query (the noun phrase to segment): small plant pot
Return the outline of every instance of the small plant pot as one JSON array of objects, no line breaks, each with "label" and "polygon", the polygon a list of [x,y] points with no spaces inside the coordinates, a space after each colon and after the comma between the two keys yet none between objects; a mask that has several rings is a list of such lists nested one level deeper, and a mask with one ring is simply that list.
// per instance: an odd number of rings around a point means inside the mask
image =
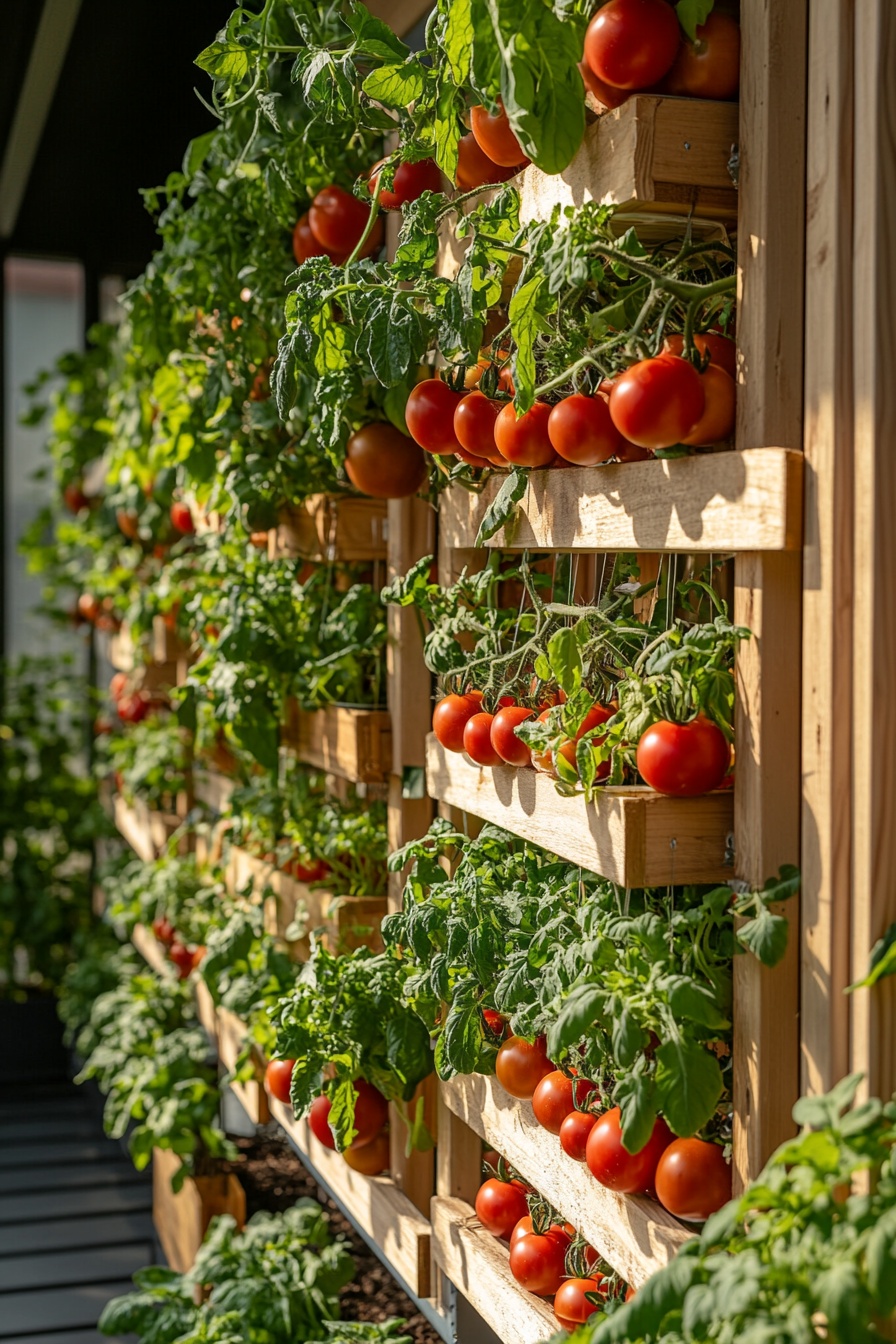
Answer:
[{"label": "small plant pot", "polygon": [[153,1219],[158,1237],[170,1267],[181,1273],[187,1272],[192,1266],[212,1218],[222,1214],[230,1214],[242,1228],[246,1214],[246,1194],[237,1177],[231,1173],[211,1176],[187,1177],[180,1191],[176,1193],[171,1189],[171,1179],[179,1165],[179,1158],[167,1150],[153,1149]]}]

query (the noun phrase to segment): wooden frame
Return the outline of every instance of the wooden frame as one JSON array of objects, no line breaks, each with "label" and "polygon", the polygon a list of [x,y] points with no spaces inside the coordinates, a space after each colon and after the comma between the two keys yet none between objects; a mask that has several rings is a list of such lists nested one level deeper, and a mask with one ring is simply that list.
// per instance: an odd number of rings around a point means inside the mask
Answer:
[{"label": "wooden frame", "polygon": [[354,496],[318,495],[309,497],[300,505],[286,506],[280,510],[277,527],[269,533],[269,554],[271,558],[303,558],[312,562],[343,562],[386,561],[387,508],[386,501]]},{"label": "wooden frame", "polygon": [[305,763],[327,772],[358,783],[381,783],[387,780],[391,762],[391,718],[387,711],[376,709],[356,709],[333,705],[317,711],[302,711],[294,701],[289,703],[282,743]]}]

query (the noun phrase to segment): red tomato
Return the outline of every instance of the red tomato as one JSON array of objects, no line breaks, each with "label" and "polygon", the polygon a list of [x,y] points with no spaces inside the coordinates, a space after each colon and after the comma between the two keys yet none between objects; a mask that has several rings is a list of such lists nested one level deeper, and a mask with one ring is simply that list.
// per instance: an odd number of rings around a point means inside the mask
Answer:
[{"label": "red tomato", "polygon": [[149,713],[151,705],[150,699],[142,690],[126,696],[119,700],[116,707],[120,719],[126,723],[138,723],[145,719]]},{"label": "red tomato", "polygon": [[[395,170],[392,190],[380,190],[379,201],[381,208],[388,210],[399,210],[402,205],[417,200],[425,191],[438,192],[442,191],[442,174],[436,163],[431,159],[425,159],[412,163],[404,162],[399,164]],[[371,170],[368,181],[368,189],[372,197],[375,191],[380,168],[385,160],[380,160]]]},{"label": "red tomato", "polygon": [[192,968],[197,969],[206,955],[207,948],[203,945],[197,945],[192,951]]},{"label": "red tomato", "polygon": [[495,440],[495,423],[501,408],[499,404],[487,398],[480,391],[474,391],[461,398],[454,411],[453,428],[456,439],[465,450],[498,465],[504,465],[505,461],[498,449]]},{"label": "red tomato", "polygon": [[518,419],[513,405],[509,403],[502,408],[495,422],[495,441],[502,458],[514,464],[532,468],[545,467],[554,460],[555,454],[548,432],[548,422],[552,409],[547,403],[536,401],[532,408]]},{"label": "red tomato", "polygon": [[[548,774],[556,778],[556,770],[553,757],[553,752],[549,750],[542,751],[532,750],[531,755],[531,762],[535,769],[539,772]],[[538,714],[538,721],[543,722],[548,719],[550,710],[554,706],[550,704]]]},{"label": "red tomato", "polygon": [[294,227],[292,240],[293,252],[297,264],[300,265],[311,258],[324,255],[328,256],[336,264],[341,264],[348,255],[348,251],[332,251],[324,247],[317,239],[312,231],[308,211],[298,219]]},{"label": "red tomato", "polygon": [[544,1037],[539,1037],[533,1044],[518,1036],[510,1036],[500,1046],[496,1057],[495,1070],[498,1081],[509,1094],[519,1099],[530,1100],[542,1078],[555,1070],[547,1056]]},{"label": "red tomato", "polygon": [[519,1238],[510,1248],[510,1269],[513,1276],[522,1287],[533,1293],[544,1296],[553,1296],[560,1289],[565,1273],[565,1257],[567,1247],[563,1240],[549,1234],[539,1234],[533,1231]]},{"label": "red tomato", "polygon": [[507,1024],[505,1018],[495,1010],[491,1009],[483,1009],[483,1017],[488,1030],[494,1037],[503,1038],[506,1033]]},{"label": "red tomato", "polygon": [[319,1142],[329,1149],[335,1150],[336,1146],[334,1138],[328,1122],[331,1105],[330,1099],[325,1095],[321,1095],[314,1100],[309,1111],[308,1118],[309,1127]]},{"label": "red tomato", "polygon": [[63,500],[70,513],[77,514],[90,506],[90,501],[79,482],[71,482],[63,488]]},{"label": "red tomato", "polygon": [[[575,735],[576,743],[589,732],[611,719],[616,711],[614,707],[606,707],[596,702],[587,713]],[[601,741],[601,738],[596,738],[595,741]]]},{"label": "red tomato", "polygon": [[613,109],[622,105],[631,95],[630,91],[621,90],[607,84],[596,76],[584,58],[578,65],[586,90],[592,94],[606,109]]},{"label": "red tomato", "polygon": [[448,750],[459,753],[464,750],[464,730],[469,719],[481,710],[481,696],[459,695],[451,694],[439,701],[434,710],[432,723],[433,731],[439,743]]},{"label": "red tomato", "polygon": [[735,431],[736,409],[736,388],[734,380],[725,370],[711,362],[701,376],[705,398],[704,412],[697,424],[682,442],[689,445],[704,446],[718,444],[731,437]]},{"label": "red tomato", "polygon": [[676,1138],[666,1149],[660,1159],[655,1176],[656,1196],[668,1211],[686,1221],[703,1222],[731,1199],[732,1189],[731,1168],[725,1160],[722,1148],[717,1144],[694,1138]]},{"label": "red tomato", "polygon": [[499,100],[499,113],[491,114],[485,106],[479,105],[472,108],[470,116],[471,131],[479,147],[492,162],[501,166],[510,168],[524,166],[531,161],[524,153],[514,132],[510,125],[503,103]]},{"label": "red tomato", "polygon": [[353,1085],[357,1094],[355,1104],[353,1127],[357,1132],[351,1146],[360,1147],[372,1141],[380,1132],[388,1121],[388,1103],[378,1089],[363,1079],[355,1079]]},{"label": "red tomato", "polygon": [[737,20],[730,15],[713,10],[704,24],[697,28],[696,42],[692,42],[686,38],[682,42],[676,59],[663,83],[664,90],[672,94],[705,99],[728,100],[736,98],[739,87],[740,48],[740,29]]},{"label": "red tomato", "polygon": [[[353,251],[363,234],[369,218],[369,207],[334,183],[316,194],[309,212],[309,224],[314,237],[326,250],[347,256]],[[383,232],[382,221],[378,219],[361,255],[368,256],[382,245]]]},{"label": "red tomato", "polygon": [[127,673],[119,671],[114,673],[109,683],[109,690],[111,698],[115,701],[119,701],[123,697],[127,690],[129,681]]},{"label": "red tomato", "polygon": [[77,604],[77,610],[78,614],[82,619],[90,624],[94,624],[101,611],[99,600],[93,595],[89,593],[83,593],[78,597]]},{"label": "red tomato", "polygon": [[166,916],[159,916],[152,921],[152,928],[154,935],[158,941],[169,947],[171,946],[175,939],[175,929],[173,925]]},{"label": "red tomato", "polygon": [[477,712],[469,718],[464,728],[463,739],[464,752],[477,764],[484,767],[492,767],[502,765],[503,761],[491,742],[491,728],[495,716],[485,712]]},{"label": "red tomato", "polygon": [[175,501],[170,508],[170,516],[171,522],[175,529],[184,535],[192,535],[195,531],[192,515],[189,505],[180,501]]},{"label": "red tomato", "polygon": [[676,12],[665,0],[611,0],[595,14],[586,32],[584,53],[586,62],[598,79],[618,89],[646,90],[662,79],[674,62],[680,45],[681,35]]},{"label": "red tomato", "polygon": [[626,1290],[624,1300],[626,1303],[631,1301],[636,1295],[636,1290],[634,1286],[629,1285]]},{"label": "red tomato", "polygon": [[591,1131],[586,1144],[586,1161],[590,1171],[600,1183],[617,1192],[630,1194],[647,1192],[652,1185],[658,1162],[664,1150],[674,1137],[663,1119],[657,1117],[650,1139],[638,1153],[631,1154],[623,1146],[619,1107],[606,1111],[597,1121]]},{"label": "red tomato", "polygon": [[348,478],[359,492],[372,497],[392,499],[409,497],[417,493],[426,478],[427,472],[426,460],[418,445],[392,425],[384,422],[376,422],[364,426],[349,438],[346,451],[345,468]]},{"label": "red tomato", "polygon": [[432,378],[418,383],[411,391],[405,409],[405,416],[409,432],[414,440],[427,452],[438,454],[455,453],[459,444],[454,428],[454,418],[456,410],[464,398],[464,393],[454,392],[442,379]]},{"label": "red tomato", "polygon": [[586,1161],[586,1147],[588,1137],[597,1120],[597,1116],[589,1111],[572,1111],[563,1119],[559,1132],[560,1144],[564,1152],[576,1161],[582,1162]]},{"label": "red tomato", "polygon": [[656,450],[670,447],[683,441],[703,415],[705,404],[704,388],[696,369],[687,361],[677,357],[665,355],[635,363],[617,379],[610,394],[610,411],[614,424],[626,440],[642,447]]},{"label": "red tomato", "polygon": [[484,153],[471,132],[461,138],[458,144],[458,160],[454,183],[461,192],[470,191],[486,185],[503,183],[515,175],[516,167],[505,167],[497,164]]},{"label": "red tomato", "polygon": [[519,1220],[527,1215],[528,1207],[525,1188],[520,1181],[505,1182],[497,1178],[490,1178],[483,1183],[478,1192],[475,1201],[476,1214],[483,1226],[496,1237],[509,1238]]},{"label": "red tomato", "polygon": [[730,762],[729,744],[720,729],[707,718],[701,716],[689,723],[678,724],[663,719],[649,727],[639,740],[636,758],[639,772],[650,787],[661,793],[676,796],[694,796],[704,794],[719,787],[727,774]]},{"label": "red tomato", "polygon": [[585,1103],[589,1095],[595,1091],[594,1086],[589,1080],[577,1079],[575,1083],[575,1101],[573,1090],[573,1080],[568,1077],[562,1071],[558,1070],[544,1076],[539,1082],[532,1097],[532,1105],[536,1118],[541,1126],[553,1134],[559,1135],[563,1121],[574,1109],[576,1100],[580,1105]]},{"label": "red tomato", "polygon": [[380,1175],[388,1170],[390,1162],[390,1146],[388,1133],[384,1131],[376,1135],[369,1141],[362,1144],[356,1140],[341,1153],[348,1166],[361,1174],[372,1176]]},{"label": "red tomato", "polygon": [[598,1275],[588,1278],[569,1278],[561,1285],[554,1298],[553,1309],[559,1323],[567,1330],[573,1331],[600,1309],[598,1305],[588,1300],[587,1294],[595,1294],[601,1296],[605,1301],[607,1294],[604,1275]]},{"label": "red tomato", "polygon": [[491,727],[491,743],[501,760],[516,767],[524,767],[531,764],[531,753],[527,745],[517,737],[514,730],[520,724],[534,717],[534,712],[518,705],[511,705],[500,709],[495,715]]},{"label": "red tomato", "polygon": [[457,457],[473,467],[479,469],[487,469],[496,464],[490,459],[473,454],[463,447],[459,445],[454,450]]},{"label": "red tomato", "polygon": [[595,465],[617,455],[622,445],[622,436],[614,424],[610,415],[608,399],[602,395],[590,396],[575,394],[558,403],[552,408],[548,421],[548,434],[553,448],[566,461],[584,466]]},{"label": "red tomato", "polygon": [[265,1082],[266,1088],[270,1095],[285,1105],[290,1105],[290,1089],[295,1060],[273,1060],[268,1063],[265,1073]]},{"label": "red tomato", "polygon": [[[736,381],[736,345],[733,340],[717,332],[694,334],[694,345],[704,359],[708,353],[711,363],[720,367]],[[674,333],[665,337],[663,349],[663,353],[681,357],[684,347],[684,334]]]},{"label": "red tomato", "polygon": [[619,460],[623,462],[631,463],[648,460],[654,455],[647,449],[624,440],[618,456]]}]

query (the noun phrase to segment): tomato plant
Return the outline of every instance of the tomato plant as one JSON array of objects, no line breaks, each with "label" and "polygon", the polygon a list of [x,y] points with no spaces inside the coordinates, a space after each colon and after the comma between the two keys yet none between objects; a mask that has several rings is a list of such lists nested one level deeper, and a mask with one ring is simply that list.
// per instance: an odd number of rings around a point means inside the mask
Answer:
[{"label": "tomato plant", "polygon": [[623,437],[613,422],[607,398],[599,394],[592,397],[577,393],[560,401],[552,408],[548,420],[548,436],[555,451],[566,461],[583,466],[594,465],[619,455]]},{"label": "tomato plant", "polygon": [[512,1275],[522,1288],[541,1296],[553,1296],[559,1289],[564,1278],[567,1242],[562,1238],[553,1235],[549,1232],[541,1234],[534,1231],[522,1236],[511,1245],[509,1262]]},{"label": "tomato plant", "polygon": [[495,715],[490,728],[491,743],[500,759],[504,762],[519,767],[523,767],[531,763],[531,751],[516,735],[515,730],[518,725],[527,721],[533,717],[533,711],[518,705],[510,705],[500,709]]},{"label": "tomato plant", "polygon": [[459,401],[454,412],[453,425],[454,434],[459,444],[467,451],[498,465],[505,461],[498,449],[495,438],[495,424],[501,408],[497,403],[489,399],[481,391],[471,391]]},{"label": "tomato plant", "polygon": [[495,716],[485,712],[476,712],[466,722],[463,732],[463,750],[476,764],[487,767],[491,767],[502,764],[502,758],[493,745],[491,734]]},{"label": "tomato plant", "polygon": [[548,422],[552,412],[551,407],[545,402],[536,402],[525,414],[518,418],[515,407],[510,404],[503,407],[495,420],[494,435],[497,448],[502,457],[513,464],[529,467],[544,467],[554,461],[555,453],[548,431]]},{"label": "tomato plant", "polygon": [[[613,423],[624,438],[639,446],[653,450],[666,448],[683,441],[699,423],[705,409],[705,392],[698,373],[686,360],[672,356],[661,356],[639,362],[632,366],[616,380],[610,394],[609,407]],[[664,5],[666,0],[657,0]]]},{"label": "tomato plant", "polygon": [[592,1299],[597,1298],[605,1302],[607,1293],[603,1275],[585,1278],[571,1278],[566,1280],[555,1294],[553,1305],[554,1312],[560,1324],[566,1329],[572,1331],[589,1319],[600,1307],[600,1303]]},{"label": "tomato plant", "polygon": [[595,1091],[593,1084],[589,1081],[581,1078],[574,1080],[558,1070],[541,1077],[532,1097],[533,1109],[539,1124],[553,1134],[559,1135],[564,1121],[576,1106],[583,1106]]},{"label": "tomato plant", "polygon": [[455,413],[463,398],[463,393],[455,392],[442,379],[432,378],[419,383],[411,390],[405,409],[405,417],[411,437],[429,453],[452,453],[457,449],[458,441],[454,427]]},{"label": "tomato plant", "polygon": [[[394,211],[418,199],[425,191],[438,192],[442,190],[442,173],[433,159],[424,159],[413,162],[402,162],[395,166],[391,188],[380,187],[378,197],[381,208]],[[372,197],[376,193],[381,171],[386,160],[380,160],[371,170],[368,182],[368,189]]]},{"label": "tomato plant", "polygon": [[454,752],[462,752],[464,748],[464,731],[469,720],[481,710],[482,698],[480,692],[475,695],[463,695],[449,694],[439,701],[434,710],[432,723],[433,731],[439,742],[447,749]]},{"label": "tomato plant", "polygon": [[346,473],[353,485],[363,494],[381,498],[403,498],[416,494],[426,478],[426,465],[422,454],[413,440],[391,425],[383,422],[373,422],[354,432],[348,439],[345,462]]},{"label": "tomato plant", "polygon": [[694,40],[683,39],[675,61],[663,80],[663,88],[670,93],[690,97],[723,100],[736,98],[739,87],[740,59],[740,28],[736,19],[730,14],[713,9],[704,23],[697,27]]},{"label": "tomato plant", "polygon": [[591,1131],[597,1120],[597,1114],[586,1110],[573,1110],[568,1113],[560,1124],[559,1137],[561,1147],[566,1154],[575,1160],[584,1163],[586,1159],[587,1141]]},{"label": "tomato plant", "polygon": [[529,161],[510,125],[503,103],[499,100],[497,112],[493,113],[480,104],[471,108],[470,119],[471,130],[476,142],[485,155],[494,163],[504,167],[519,169]]},{"label": "tomato plant", "polygon": [[382,1174],[388,1170],[390,1162],[390,1143],[388,1133],[381,1132],[365,1143],[355,1140],[342,1151],[342,1157],[352,1169],[364,1175],[373,1176]]}]

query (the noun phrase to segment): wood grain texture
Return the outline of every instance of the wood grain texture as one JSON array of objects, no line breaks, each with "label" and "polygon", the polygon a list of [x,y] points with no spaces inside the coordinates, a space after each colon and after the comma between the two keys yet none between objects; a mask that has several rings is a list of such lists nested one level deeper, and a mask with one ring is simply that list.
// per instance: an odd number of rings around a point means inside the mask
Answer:
[{"label": "wood grain texture", "polygon": [[[855,169],[855,449],[854,826],[852,974],[857,980],[867,972],[871,947],[896,920],[896,829],[893,824],[893,800],[896,793],[896,712],[892,692],[893,667],[896,663],[896,619],[893,594],[896,581],[896,533],[892,524],[896,505],[896,457],[892,448],[896,416],[896,236],[896,12],[890,0],[865,0],[855,8],[856,144],[861,146]],[[864,1071],[867,1093],[888,1099],[896,1087],[896,980],[891,978],[852,997],[851,1067]]]},{"label": "wood grain texture", "polygon": [[446,751],[431,734],[427,746],[427,788],[434,799],[474,814],[589,870],[627,887],[658,886],[673,883],[724,881],[733,874],[726,857],[733,816],[733,801],[730,790],[695,798],[669,798],[645,788],[629,787],[602,790],[596,802],[587,805],[583,797],[561,798],[549,777],[532,770],[509,767],[481,768],[464,756]]},{"label": "wood grain texture", "polygon": [[203,805],[213,812],[220,813],[228,807],[233,792],[237,785],[237,781],[210,768],[201,762],[197,762],[194,768],[193,781],[193,789],[195,801]]},{"label": "wood grain texture", "polygon": [[309,497],[299,505],[285,505],[280,508],[277,527],[269,533],[269,558],[274,559],[302,557],[313,562],[358,562],[386,560],[387,508],[385,501],[358,497],[321,494]]},{"label": "wood grain texture", "polygon": [[[798,549],[802,539],[802,453],[768,447],[747,453],[715,453],[686,458],[532,473],[516,520],[490,538],[486,545],[508,550],[596,551],[639,550],[658,552],[717,553]],[[499,491],[503,477],[493,477],[479,496],[457,487],[444,494],[439,518],[445,545],[455,549],[472,547],[483,516]]]},{"label": "wood grain texture", "polygon": [[150,929],[139,923],[134,926],[131,936],[131,942],[147,964],[157,974],[161,976],[170,976],[174,974],[173,964],[168,961],[163,948]]},{"label": "wood grain texture", "polygon": [[388,778],[391,762],[391,717],[385,710],[355,709],[332,705],[317,711],[302,711],[292,702],[288,708],[287,723],[284,729],[283,743],[303,762],[348,780],[365,783],[383,782]]},{"label": "wood grain texture", "polygon": [[210,992],[203,979],[197,978],[195,984],[195,998],[197,1014],[199,1021],[206,1033],[213,1048],[217,1051],[217,1040],[218,1030],[216,1008]]},{"label": "wood grain texture", "polygon": [[438,1145],[436,1155],[436,1190],[438,1195],[459,1199],[473,1205],[479,1187],[482,1183],[482,1136],[458,1114],[460,1107],[449,1104],[449,1092],[453,1092],[456,1083],[438,1083]]},{"label": "wood grain texture", "polygon": [[153,1153],[152,1168],[153,1192],[153,1221],[169,1267],[183,1273],[190,1269],[212,1217],[222,1214],[230,1214],[242,1228],[246,1214],[246,1194],[234,1174],[210,1177],[188,1177],[177,1195],[171,1190],[171,1178],[180,1166],[180,1159],[169,1151],[156,1148]]}]

